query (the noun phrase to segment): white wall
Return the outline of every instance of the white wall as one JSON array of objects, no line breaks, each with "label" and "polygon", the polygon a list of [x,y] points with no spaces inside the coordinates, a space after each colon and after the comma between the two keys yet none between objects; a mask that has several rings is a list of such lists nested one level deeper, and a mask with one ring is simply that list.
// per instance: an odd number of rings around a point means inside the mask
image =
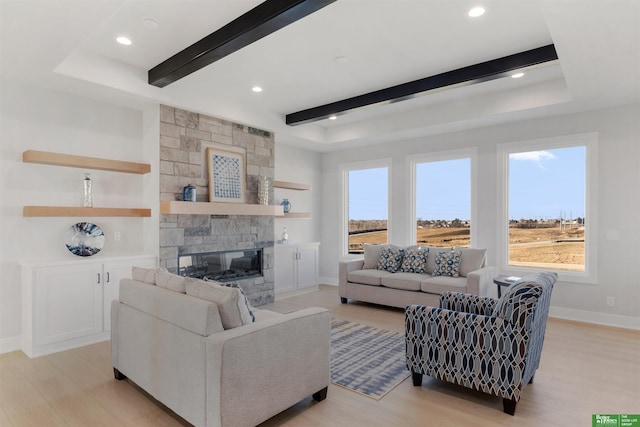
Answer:
[{"label": "white wall", "polygon": [[274,204],[279,204],[283,198],[288,198],[292,205],[292,212],[311,212],[313,219],[293,219],[275,218],[275,241],[281,240],[283,228],[286,227],[291,243],[302,242],[322,242],[321,228],[322,184],[322,154],[276,142],[275,159],[275,180],[286,181],[312,185],[311,190],[305,191],[282,189],[274,189]]},{"label": "white wall", "polygon": [[[497,197],[498,185],[496,170],[497,157],[496,144],[590,132],[599,133],[598,186],[598,279],[595,285],[561,282],[555,287],[552,302],[554,315],[577,319],[640,328],[640,233],[639,229],[640,193],[640,109],[635,105],[618,108],[485,128],[369,147],[326,153],[323,158],[323,182],[321,276],[337,277],[341,250],[339,242],[340,216],[340,164],[373,159],[392,158],[391,225],[390,241],[397,244],[408,244],[403,230],[410,229],[404,211],[408,205],[406,162],[406,155],[450,150],[459,148],[476,147],[478,151],[478,200],[476,225],[478,233],[477,247],[487,247],[489,263],[495,263],[497,243],[496,234]],[[619,231],[619,241],[607,241],[607,231]],[[606,296],[614,296],[616,307],[606,307]]]},{"label": "white wall", "polygon": [[[0,196],[1,209],[0,332],[0,351],[13,346],[21,333],[20,262],[33,261],[82,259],[68,252],[64,244],[66,229],[80,221],[94,222],[104,230],[106,239],[104,249],[94,258],[157,252],[157,224],[155,228],[155,240],[146,238],[143,228],[152,229],[153,218],[63,218],[22,217],[22,206],[27,205],[82,206],[84,169],[22,163],[22,152],[29,149],[140,162],[152,163],[152,171],[157,169],[157,160],[153,162],[153,152],[143,151],[143,141],[152,139],[153,135],[145,137],[144,133],[154,115],[151,107],[145,127],[141,112],[39,88],[8,84],[3,80],[1,114],[1,169]],[[94,207],[145,207],[157,211],[158,188],[152,179],[141,175],[90,170],[94,183]],[[120,231],[121,241],[115,241],[113,234]],[[155,205],[150,205],[150,200],[155,200]]]}]

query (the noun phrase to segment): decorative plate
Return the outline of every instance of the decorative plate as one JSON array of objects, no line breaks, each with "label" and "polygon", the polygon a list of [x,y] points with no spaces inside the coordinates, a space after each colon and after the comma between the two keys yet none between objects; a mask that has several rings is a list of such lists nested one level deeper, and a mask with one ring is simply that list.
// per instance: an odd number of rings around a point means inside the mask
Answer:
[{"label": "decorative plate", "polygon": [[75,255],[80,256],[91,256],[97,254],[104,247],[105,237],[103,232],[100,227],[92,223],[80,222],[70,227],[66,234],[65,239],[66,246],[69,251]]}]

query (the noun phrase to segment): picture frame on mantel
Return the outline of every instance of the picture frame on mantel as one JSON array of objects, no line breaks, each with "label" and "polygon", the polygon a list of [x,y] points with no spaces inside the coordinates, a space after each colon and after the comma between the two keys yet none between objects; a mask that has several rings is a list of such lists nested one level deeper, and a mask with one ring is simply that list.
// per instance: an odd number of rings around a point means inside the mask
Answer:
[{"label": "picture frame on mantel", "polygon": [[209,198],[210,202],[218,202],[245,203],[246,191],[246,152],[243,148],[237,147],[226,147],[222,148],[214,147],[207,147],[206,151],[209,182]]}]

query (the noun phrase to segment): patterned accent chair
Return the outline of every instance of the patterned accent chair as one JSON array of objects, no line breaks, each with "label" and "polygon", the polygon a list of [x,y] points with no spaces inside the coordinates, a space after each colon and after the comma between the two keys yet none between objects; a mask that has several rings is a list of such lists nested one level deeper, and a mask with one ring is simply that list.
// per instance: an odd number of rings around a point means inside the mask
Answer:
[{"label": "patterned accent chair", "polygon": [[412,372],[413,386],[422,386],[422,374],[501,397],[505,413],[514,415],[516,406],[527,384],[532,382],[540,360],[553,285],[557,279],[557,273],[544,272],[526,276],[509,287],[499,300],[470,294],[447,292],[443,293],[440,300],[440,308],[412,305],[406,306],[406,355],[407,367]]}]

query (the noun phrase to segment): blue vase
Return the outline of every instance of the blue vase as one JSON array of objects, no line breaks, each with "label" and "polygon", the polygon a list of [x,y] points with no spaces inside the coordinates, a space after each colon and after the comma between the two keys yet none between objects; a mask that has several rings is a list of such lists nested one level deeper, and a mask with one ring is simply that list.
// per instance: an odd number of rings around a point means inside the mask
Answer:
[{"label": "blue vase", "polygon": [[196,200],[196,187],[190,184],[189,184],[183,188],[183,199],[184,201],[188,201],[195,202]]},{"label": "blue vase", "polygon": [[289,213],[291,209],[291,204],[288,199],[287,200],[286,198],[282,200],[281,204],[283,207],[284,213]]}]

